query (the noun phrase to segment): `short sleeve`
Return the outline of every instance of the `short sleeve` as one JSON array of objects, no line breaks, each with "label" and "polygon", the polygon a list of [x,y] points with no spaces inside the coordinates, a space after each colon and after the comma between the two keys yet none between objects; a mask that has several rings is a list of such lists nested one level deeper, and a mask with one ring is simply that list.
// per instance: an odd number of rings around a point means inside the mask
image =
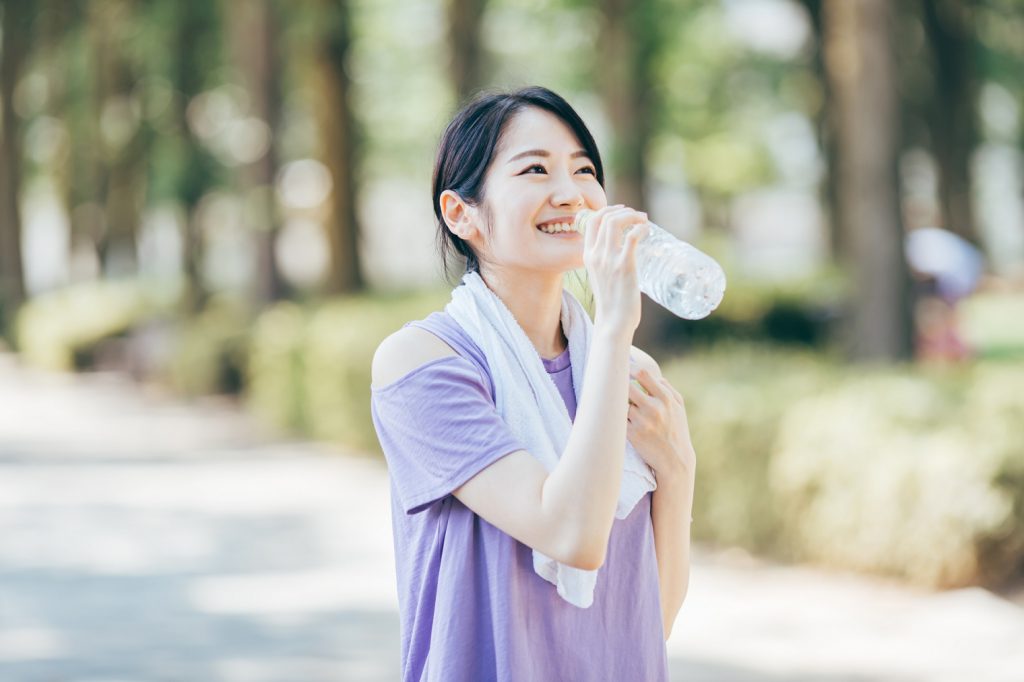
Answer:
[{"label": "short sleeve", "polygon": [[449,494],[496,460],[515,451],[525,449],[498,413],[480,371],[462,356],[449,356],[425,364],[387,386],[372,391],[371,410],[375,428],[387,461],[394,489],[401,505],[408,515],[421,511]]}]

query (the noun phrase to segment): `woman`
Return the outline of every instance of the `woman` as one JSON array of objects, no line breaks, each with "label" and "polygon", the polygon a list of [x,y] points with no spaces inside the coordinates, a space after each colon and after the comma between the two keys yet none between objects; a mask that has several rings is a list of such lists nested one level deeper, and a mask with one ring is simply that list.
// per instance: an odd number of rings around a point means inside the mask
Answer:
[{"label": "woman", "polygon": [[[390,470],[405,680],[667,680],[666,639],[686,593],[689,570],[689,527],[696,463],[681,395],[662,377],[655,361],[630,345],[641,314],[634,250],[646,231],[646,214],[621,205],[607,206],[600,157],[592,136],[571,105],[550,90],[536,87],[478,98],[457,114],[442,137],[434,174],[434,206],[444,258],[452,249],[466,260],[466,273],[445,310],[407,325],[380,344],[373,362],[373,417]],[[586,266],[596,313],[592,323],[562,286],[565,272]],[[578,211],[594,210],[584,234],[569,229]]]}]

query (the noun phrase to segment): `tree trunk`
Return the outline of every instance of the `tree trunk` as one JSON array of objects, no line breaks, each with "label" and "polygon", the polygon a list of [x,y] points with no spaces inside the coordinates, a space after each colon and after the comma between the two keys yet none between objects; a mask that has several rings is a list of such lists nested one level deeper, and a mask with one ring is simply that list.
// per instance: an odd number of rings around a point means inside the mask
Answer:
[{"label": "tree trunk", "polygon": [[912,357],[912,326],[910,280],[904,256],[898,177],[899,123],[898,90],[890,30],[893,10],[888,0],[827,0],[825,7],[826,58],[834,102],[835,130],[837,135],[838,217],[854,286],[846,340],[852,359],[893,361]]},{"label": "tree trunk", "polygon": [[[601,94],[612,132],[612,146],[606,160],[606,174],[610,175],[614,196],[609,196],[609,203],[620,203],[644,211],[648,205],[646,189],[646,155],[653,123],[653,102],[650,70],[659,42],[653,0],[603,0],[604,21],[597,55],[598,81],[602,87]],[[641,322],[634,336],[634,343],[639,347],[654,349],[662,342],[666,326],[675,319],[672,314],[644,296]]]},{"label": "tree trunk", "polygon": [[933,102],[930,111],[931,138],[939,173],[939,202],[942,210],[944,227],[975,244],[979,244],[973,216],[971,195],[970,159],[976,139],[975,107],[977,103],[977,88],[975,75],[973,13],[970,2],[963,0],[924,0],[923,5],[923,21],[934,63]]},{"label": "tree trunk", "polygon": [[46,0],[40,14],[39,49],[48,84],[47,113],[63,122],[69,141],[66,159],[48,169],[53,179],[69,222],[70,230],[67,255],[69,261],[75,254],[78,244],[84,240],[92,247],[93,227],[82,225],[84,221],[75,209],[83,202],[96,200],[94,167],[90,166],[86,169],[86,156],[97,153],[98,142],[91,137],[95,130],[95,115],[82,116],[82,97],[75,97],[73,85],[88,93],[94,90],[95,67],[86,69],[90,75],[90,83],[70,83],[70,63],[78,59],[90,59],[93,55],[71,38],[74,28],[85,21],[85,8],[71,5],[60,0]]},{"label": "tree trunk", "polygon": [[256,208],[249,215],[257,252],[256,274],[251,295],[256,306],[261,307],[283,297],[285,292],[284,283],[277,266],[275,249],[279,220],[274,191],[274,180],[278,162],[276,143],[280,117],[280,90],[277,47],[277,28],[278,17],[274,16],[274,8],[270,0],[227,0],[224,4],[225,11],[231,19],[229,23],[230,38],[233,60],[241,74],[251,102],[251,114],[266,123],[270,132],[270,143],[265,155],[240,168],[241,191],[248,199],[246,204]]},{"label": "tree trunk", "polygon": [[838,191],[836,180],[837,172],[835,168],[836,152],[836,137],[831,125],[834,119],[830,112],[833,100],[825,60],[825,35],[823,21],[823,0],[802,0],[808,13],[813,31],[813,53],[812,60],[816,76],[822,91],[821,101],[818,109],[815,113],[814,120],[818,142],[825,164],[824,176],[820,191],[820,196],[826,223],[825,228],[829,243],[829,251],[834,262],[842,262],[843,255],[842,235],[838,227],[835,207],[837,203]]},{"label": "tree trunk", "polygon": [[24,66],[29,48],[32,11],[30,4],[17,0],[7,0],[0,5],[2,38],[2,51],[0,57],[0,113],[3,121],[0,130],[0,333],[10,336],[12,323],[17,310],[24,303],[26,295],[21,243],[21,219],[19,207],[22,160],[22,132],[20,122],[13,105],[14,92]]},{"label": "tree trunk", "polygon": [[330,269],[326,286],[327,293],[336,294],[361,290],[364,285],[359,253],[359,233],[356,204],[357,192],[355,178],[358,136],[352,105],[351,83],[345,69],[351,43],[351,27],[347,0],[321,0],[322,32],[315,47],[313,75],[315,99],[314,104],[325,162],[332,176],[331,210],[326,229],[330,254]]},{"label": "tree trunk", "polygon": [[481,27],[485,6],[485,0],[447,0],[446,9],[448,43],[450,47],[449,54],[449,69],[450,79],[454,87],[458,102],[462,103],[467,100],[483,85],[485,68],[483,62],[483,52],[481,48]]},{"label": "tree trunk", "polygon": [[[140,119],[133,120],[132,107],[142,105],[135,101],[136,77],[124,51],[124,39],[132,29],[134,7],[132,0],[94,0],[90,20],[94,24],[91,29],[96,57],[96,121],[99,144],[105,224],[105,228],[99,237],[98,248],[104,273],[116,276],[131,274],[137,271],[137,232],[141,221],[146,164],[145,143]],[[105,118],[122,120],[116,125],[106,127],[107,135],[101,122]],[[112,134],[108,131],[124,129],[124,133]]]},{"label": "tree trunk", "polygon": [[203,251],[203,237],[196,210],[200,200],[208,189],[212,178],[211,162],[196,136],[188,126],[186,115],[188,104],[203,90],[203,73],[212,66],[203,60],[203,53],[195,43],[209,38],[209,10],[200,3],[184,2],[177,7],[174,44],[177,57],[174,80],[177,91],[174,104],[176,121],[181,145],[181,168],[176,179],[176,193],[184,211],[183,241],[183,266],[185,278],[185,290],[181,304],[184,314],[193,314],[204,308],[208,295],[201,274]]}]

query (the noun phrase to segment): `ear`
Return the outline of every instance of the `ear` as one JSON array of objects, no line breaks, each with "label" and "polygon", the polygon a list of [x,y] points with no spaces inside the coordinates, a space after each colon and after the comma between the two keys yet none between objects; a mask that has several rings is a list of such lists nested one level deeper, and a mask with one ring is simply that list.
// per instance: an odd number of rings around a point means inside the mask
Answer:
[{"label": "ear", "polygon": [[458,194],[451,190],[446,190],[440,195],[439,202],[442,216],[449,229],[460,238],[467,241],[472,236],[478,232],[474,220],[476,211],[474,207],[465,202]]}]

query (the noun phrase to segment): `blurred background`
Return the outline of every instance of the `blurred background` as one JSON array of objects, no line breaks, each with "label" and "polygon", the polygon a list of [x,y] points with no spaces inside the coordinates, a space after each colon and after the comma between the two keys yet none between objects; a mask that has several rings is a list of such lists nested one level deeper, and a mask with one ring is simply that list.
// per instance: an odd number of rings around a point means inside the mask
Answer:
[{"label": "blurred background", "polygon": [[[396,680],[398,643],[386,476],[369,413],[370,361],[378,342],[405,322],[443,307],[450,291],[437,252],[429,186],[436,144],[454,110],[480,89],[544,85],[567,97],[590,125],[605,158],[609,200],[645,209],[654,222],[719,259],[730,281],[722,307],[702,322],[680,321],[647,301],[637,339],[685,396],[701,465],[694,513],[698,563],[669,653],[677,679],[744,680],[1021,679],[1024,610],[1024,2],[1017,0],[224,0],[3,0],[0,4],[0,476],[0,666],[3,679]],[[823,645],[821,613],[793,608],[809,600],[835,614],[824,629],[862,654]]]}]

